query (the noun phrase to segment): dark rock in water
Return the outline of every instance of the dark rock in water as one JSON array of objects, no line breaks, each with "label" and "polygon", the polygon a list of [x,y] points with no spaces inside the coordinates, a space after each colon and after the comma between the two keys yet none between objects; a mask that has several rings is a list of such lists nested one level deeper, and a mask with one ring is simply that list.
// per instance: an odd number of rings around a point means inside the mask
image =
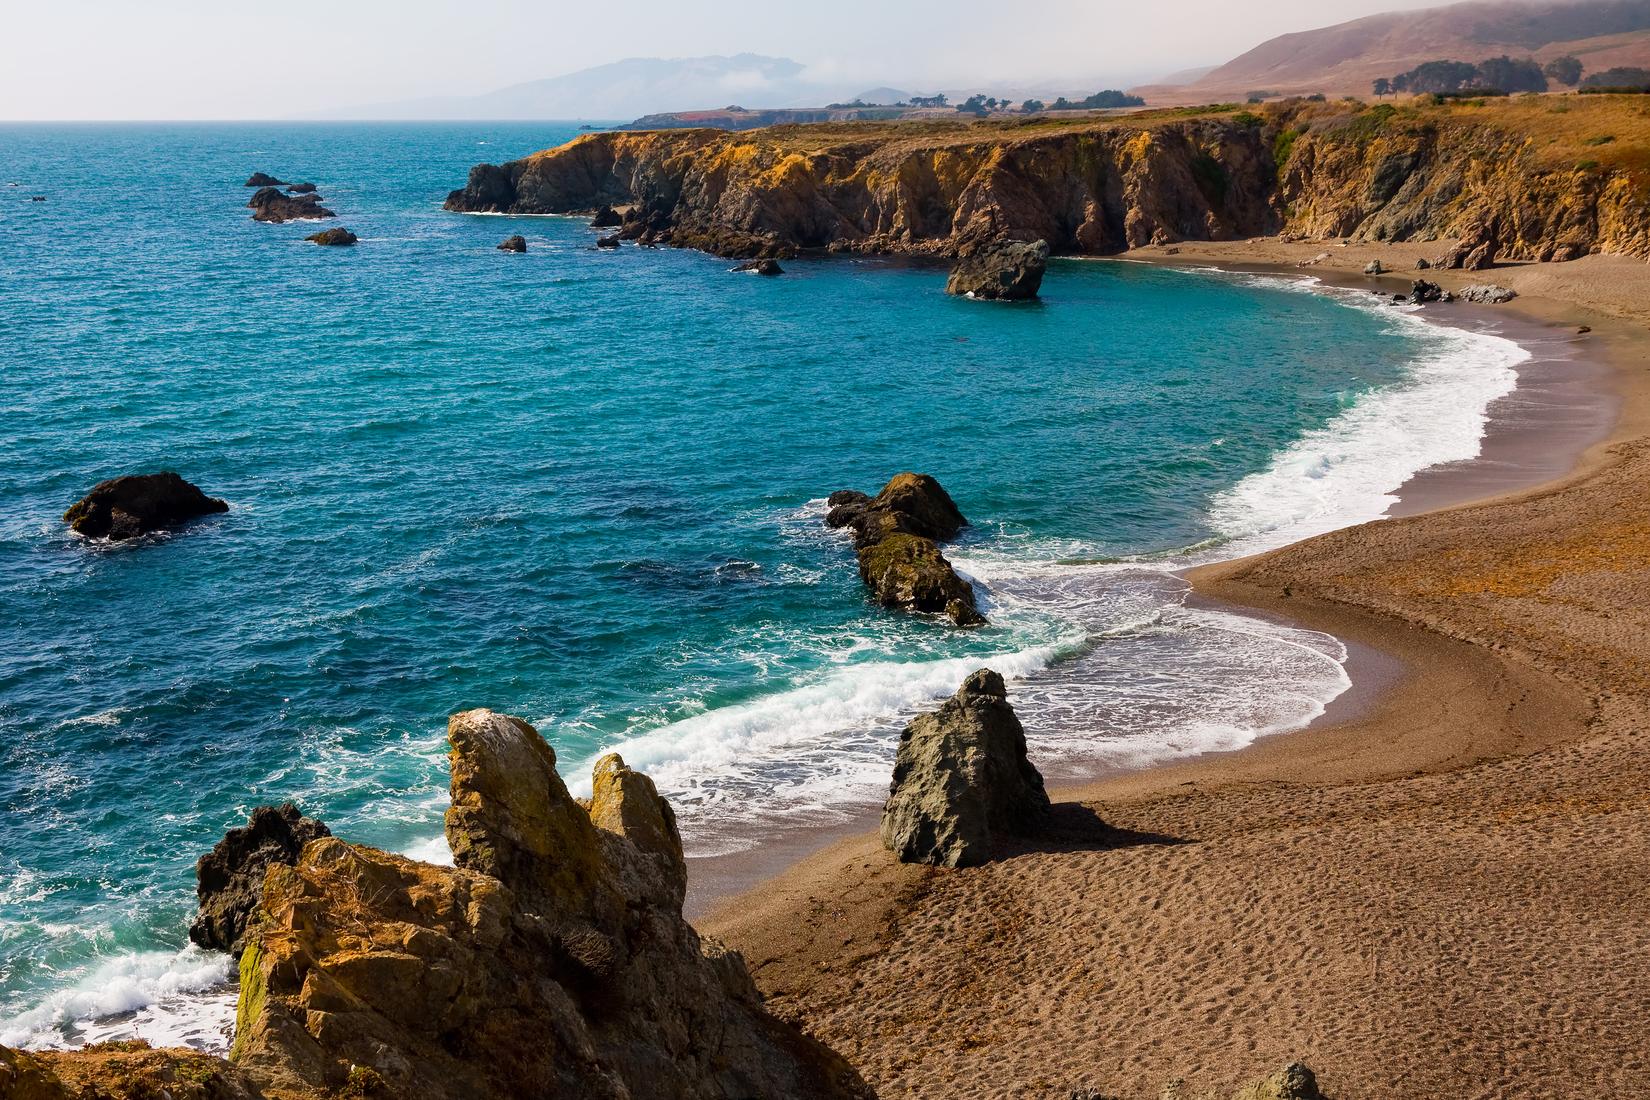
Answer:
[{"label": "dark rock in water", "polygon": [[1008,241],[990,244],[959,260],[951,271],[946,287],[947,293],[991,300],[1022,300],[1036,297],[1046,269],[1050,249],[1045,241],[1027,242]]},{"label": "dark rock in water", "polygon": [[1501,304],[1517,298],[1517,292],[1509,288],[1490,284],[1479,284],[1466,287],[1459,292],[1458,297],[1469,302],[1492,304]]},{"label": "dark rock in water", "polygon": [[78,533],[90,537],[105,537],[115,540],[131,539],[154,531],[177,526],[197,517],[228,511],[226,501],[208,496],[174,472],[166,472],[118,477],[99,483],[83,498],[68,509],[62,519]]},{"label": "dark rock in water", "polygon": [[312,182],[299,182],[301,183],[292,184],[287,187],[288,193],[296,195],[317,193],[317,186]]},{"label": "dark rock in water", "polygon": [[294,804],[288,802],[278,807],[262,806],[254,809],[246,826],[230,829],[210,852],[200,857],[196,865],[199,912],[189,931],[191,940],[204,948],[226,951],[238,956],[243,948],[248,921],[261,902],[266,873],[271,864],[294,865],[306,843],[332,834],[322,822],[303,816]]},{"label": "dark rock in water", "polygon": [[520,235],[513,235],[496,246],[498,250],[516,253],[524,253],[528,251],[526,239]]},{"label": "dark rock in water", "polygon": [[47,201],[47,196],[43,195],[35,195],[30,197],[32,202],[43,202]]},{"label": "dark rock in water", "polygon": [[279,223],[295,220],[334,218],[336,214],[320,204],[319,196],[314,194],[293,196],[284,193],[276,187],[270,186],[257,191],[247,205],[255,211],[253,216],[256,221]]},{"label": "dark rock in water", "polygon": [[531,1096],[616,1100],[628,1097],[807,1097],[822,1100],[869,1100],[874,1094],[841,1056],[766,1011],[741,956],[700,937],[681,913],[685,871],[674,816],[648,779],[611,754],[597,763],[588,806],[573,799],[557,772],[555,752],[526,721],[477,709],[450,719],[451,802],[445,829],[455,866],[439,867],[325,837],[307,845],[293,866],[271,866],[243,959],[233,1066],[272,1096],[362,1095],[414,1100],[503,1100]]},{"label": "dark rock in water", "polygon": [[347,228],[335,227],[307,236],[305,240],[321,246],[338,247],[355,245],[359,238]]},{"label": "dark rock in water", "polygon": [[267,187],[278,187],[287,186],[286,182],[262,172],[254,172],[245,183],[246,187],[262,188]]},{"label": "dark rock in water", "polygon": [[880,831],[883,844],[903,862],[956,867],[976,865],[991,859],[998,841],[1005,836],[1036,834],[1047,823],[1051,808],[1040,773],[1028,760],[1024,730],[1009,704],[1002,676],[983,668],[968,677],[956,694],[936,711],[916,717],[901,734],[890,793],[883,812]]},{"label": "dark rock in water", "polygon": [[603,205],[595,214],[590,223],[591,228],[616,228],[623,224],[623,218],[609,205]]},{"label": "dark rock in water", "polygon": [[595,247],[599,249],[619,249],[621,241],[619,234],[613,234],[608,236],[598,238],[595,243]]},{"label": "dark rock in water", "polygon": [[862,579],[881,605],[947,614],[957,625],[976,626],[986,621],[978,611],[973,590],[956,572],[937,547],[936,541],[952,539],[968,522],[940,484],[927,474],[901,473],[889,481],[875,498],[850,490],[834,492],[828,499],[827,525],[833,528],[852,528]]},{"label": "dark rock in water", "polygon": [[1424,280],[1415,280],[1412,284],[1412,291],[1409,300],[1416,304],[1422,304],[1441,301],[1444,295],[1443,288],[1438,284]]},{"label": "dark rock in water", "polygon": [[959,626],[979,625],[985,621],[977,609],[972,587],[958,575],[932,539],[903,532],[894,532],[858,550],[860,575],[876,600],[883,606],[946,614]]},{"label": "dark rock in water", "polygon": [[730,269],[736,273],[752,273],[764,276],[777,276],[783,274],[784,270],[777,261],[770,258],[746,261]]}]

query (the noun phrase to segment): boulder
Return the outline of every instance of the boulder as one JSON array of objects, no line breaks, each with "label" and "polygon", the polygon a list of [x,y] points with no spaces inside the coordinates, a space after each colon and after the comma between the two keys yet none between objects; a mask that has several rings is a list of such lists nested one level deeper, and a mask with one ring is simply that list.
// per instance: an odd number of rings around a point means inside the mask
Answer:
[{"label": "boulder", "polygon": [[745,261],[731,269],[734,273],[750,273],[765,276],[777,276],[783,274],[784,270],[776,260],[768,258]]},{"label": "boulder", "polygon": [[827,524],[834,528],[853,526],[856,533],[856,542],[866,544],[877,541],[887,532],[904,531],[938,541],[947,541],[956,537],[968,522],[939,482],[929,475],[907,472],[894,475],[874,499],[856,491],[841,491],[828,498]]},{"label": "boulder", "polygon": [[596,212],[590,223],[591,228],[617,228],[623,224],[623,218],[609,205],[604,204]]},{"label": "boulder", "polygon": [[331,834],[323,823],[302,815],[295,805],[287,802],[278,807],[264,806],[254,809],[246,826],[230,829],[211,851],[201,856],[196,865],[198,913],[189,930],[190,940],[203,947],[241,955],[249,920],[261,902],[267,868],[273,864],[293,865],[307,842]]},{"label": "boulder", "polygon": [[955,867],[976,865],[991,859],[1001,837],[1034,835],[1046,825],[1052,809],[1039,771],[1028,761],[1024,730],[1009,704],[1002,676],[983,668],[969,676],[955,695],[935,711],[915,718],[901,734],[890,793],[882,815],[880,833],[883,844],[903,862]]},{"label": "boulder", "polygon": [[1387,270],[1379,259],[1369,261],[1362,272],[1367,275],[1376,276],[1383,274]]},{"label": "boulder", "polygon": [[314,194],[296,195],[285,194],[277,186],[268,186],[257,191],[247,205],[254,210],[253,219],[260,222],[279,223],[296,220],[318,220],[336,217],[335,213],[321,205],[319,196]]},{"label": "boulder", "polygon": [[972,587],[958,575],[933,540],[907,533],[897,532],[858,550],[860,576],[876,599],[882,606],[945,614],[957,625],[970,626],[982,624],[985,618],[978,612]]},{"label": "boulder", "polygon": [[1024,300],[1036,297],[1046,270],[1049,248],[1046,241],[998,241],[990,243],[959,259],[950,272],[946,288],[947,293],[986,300]]},{"label": "boulder", "polygon": [[1233,1095],[1232,1100],[1324,1100],[1313,1071],[1302,1062],[1296,1060],[1269,1077],[1243,1088]]},{"label": "boulder", "polygon": [[359,238],[347,228],[335,227],[307,236],[305,240],[321,246],[332,247],[340,247],[356,245]]},{"label": "boulder", "polygon": [[1424,280],[1415,280],[1412,284],[1410,299],[1414,304],[1422,304],[1441,301],[1444,295],[1443,288],[1438,284]]},{"label": "boulder", "polygon": [[673,816],[650,782],[612,755],[597,763],[589,807],[573,799],[557,773],[555,752],[527,722],[484,709],[454,715],[449,722],[452,804],[445,823],[455,865],[441,868],[323,836],[307,844],[293,866],[273,865],[267,875],[260,916],[243,957],[234,1064],[251,1083],[279,1095],[383,1095],[405,1100],[504,1100],[525,1095],[617,1100],[638,1097],[772,1097],[870,1098],[874,1094],[847,1063],[825,1046],[765,1011],[741,956],[700,938],[682,916],[683,864]]},{"label": "boulder", "polygon": [[498,250],[515,253],[525,253],[527,249],[527,243],[524,237],[520,235],[512,235],[496,246]]},{"label": "boulder", "polygon": [[1418,258],[1415,265],[1417,270],[1429,270],[1433,265],[1430,261],[1425,258]]},{"label": "boulder", "polygon": [[1464,288],[1458,292],[1457,296],[1466,301],[1478,303],[1497,304],[1508,302],[1517,297],[1517,292],[1509,288],[1490,284],[1476,284]]},{"label": "boulder", "polygon": [[619,234],[615,233],[610,235],[596,238],[595,247],[598,249],[619,249],[621,242],[621,238]]},{"label": "boulder", "polygon": [[287,186],[286,182],[262,172],[254,172],[245,183],[246,187],[258,188]]},{"label": "boulder", "polygon": [[229,509],[225,501],[207,496],[197,487],[174,472],[165,471],[161,473],[123,476],[101,482],[65,512],[63,519],[75,532],[88,537],[124,540],[167,528],[178,526],[200,516],[225,512]]},{"label": "boulder", "polygon": [[312,182],[301,182],[294,184],[288,185],[287,189],[288,193],[293,195],[312,194],[316,193],[318,187]]}]

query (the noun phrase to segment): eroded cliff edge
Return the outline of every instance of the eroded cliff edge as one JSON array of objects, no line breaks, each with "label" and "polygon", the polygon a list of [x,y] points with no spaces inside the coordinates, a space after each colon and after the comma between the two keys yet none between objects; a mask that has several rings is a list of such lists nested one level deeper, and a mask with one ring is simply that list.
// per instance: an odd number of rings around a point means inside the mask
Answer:
[{"label": "eroded cliff edge", "polygon": [[1112,254],[1143,245],[1276,234],[1392,240],[1439,239],[1487,246],[1489,259],[1554,260],[1601,252],[1650,256],[1650,120],[1640,97],[1570,96],[1467,103],[1380,105],[1291,101],[1245,109],[1222,107],[1075,120],[786,126],[738,133],[702,130],[594,134],[502,166],[478,165],[445,203],[450,211],[532,214],[574,213],[608,205],[633,207],[622,232],[628,237],[742,257],[816,250],[953,256],[992,238],[1042,239],[1063,254]]}]

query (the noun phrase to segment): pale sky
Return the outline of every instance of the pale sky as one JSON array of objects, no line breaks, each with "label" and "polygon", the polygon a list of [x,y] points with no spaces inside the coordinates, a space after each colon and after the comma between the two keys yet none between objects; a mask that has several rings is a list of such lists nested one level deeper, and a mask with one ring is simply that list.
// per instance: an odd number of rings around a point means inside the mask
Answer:
[{"label": "pale sky", "polygon": [[635,56],[675,57],[750,52],[793,58],[815,74],[911,88],[1083,78],[1126,85],[1177,69],[1222,62],[1276,34],[1322,26],[1385,10],[1434,6],[1441,0],[1017,0],[848,0],[803,4],[774,0],[627,0],[623,4],[540,0],[342,0],[267,4],[249,0],[7,0],[0,23],[0,119],[221,119],[289,117],[353,105],[436,95],[475,94]]}]

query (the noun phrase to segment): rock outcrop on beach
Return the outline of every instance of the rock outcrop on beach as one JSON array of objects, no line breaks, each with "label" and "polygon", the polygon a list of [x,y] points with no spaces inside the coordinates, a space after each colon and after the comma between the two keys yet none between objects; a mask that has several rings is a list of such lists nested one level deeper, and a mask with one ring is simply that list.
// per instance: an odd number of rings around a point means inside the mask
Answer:
[{"label": "rock outcrop on beach", "polygon": [[527,243],[524,237],[520,235],[512,235],[496,246],[497,250],[514,253],[524,253],[528,251]]},{"label": "rock outcrop on beach", "polygon": [[834,492],[828,500],[827,526],[852,529],[861,578],[882,606],[946,614],[956,625],[971,626],[983,623],[972,587],[957,574],[936,543],[954,538],[968,522],[938,481],[925,474],[901,473],[889,481],[875,498],[853,490]]},{"label": "rock outcrop on beach", "polygon": [[274,864],[292,866],[307,843],[332,834],[323,823],[303,815],[293,803],[254,808],[246,826],[230,829],[212,850],[199,858],[196,865],[198,913],[189,931],[190,939],[199,946],[240,956],[250,918],[258,909],[268,868]]},{"label": "rock outcrop on beach", "polygon": [[1028,300],[1036,297],[1046,270],[1049,251],[1046,241],[1025,242],[1004,240],[985,243],[958,260],[949,275],[945,291],[950,294],[988,300]]},{"label": "rock outcrop on beach", "polygon": [[247,205],[254,210],[253,220],[278,224],[295,220],[317,220],[337,217],[335,213],[321,205],[320,196],[316,194],[288,195],[275,186],[268,186],[257,191]]},{"label": "rock outcrop on beach", "polygon": [[1024,730],[1010,705],[1002,677],[987,668],[972,674],[938,710],[915,718],[901,734],[890,792],[881,820],[881,841],[903,862],[958,867],[988,862],[1002,837],[1034,835],[1045,825],[1052,810],[1041,775],[1028,759]]},{"label": "rock outcrop on beach", "polygon": [[121,541],[177,526],[202,516],[226,512],[229,507],[224,500],[209,497],[197,487],[171,470],[152,474],[122,476],[101,482],[65,512],[62,520],[83,536]]},{"label": "rock outcrop on beach", "polygon": [[260,171],[252,174],[246,182],[244,186],[253,188],[282,187],[287,186],[286,182],[269,175]]},{"label": "rock outcrop on beach", "polygon": [[[1118,117],[884,125],[873,123],[827,124],[736,132],[689,130],[596,133],[503,166],[479,165],[445,203],[449,210],[560,214],[630,204],[630,220],[657,241],[737,258],[784,257],[806,250],[912,254],[954,258],[995,239],[1044,240],[1055,254],[1103,254],[1182,240],[1229,240],[1282,232],[1303,239],[1458,241],[1447,266],[1477,266],[1505,259],[1556,261],[1598,251],[1650,256],[1650,168],[1605,146],[1586,154],[1571,140],[1532,139],[1552,128],[1546,103],[1510,101],[1478,107],[1416,99],[1403,106],[1294,100],[1239,109],[1169,110]],[[1566,97],[1566,134],[1624,133],[1638,104],[1608,96]]]},{"label": "rock outcrop on beach", "polygon": [[1502,304],[1510,301],[1517,297],[1517,292],[1510,288],[1488,284],[1474,284],[1461,289],[1456,295],[1461,299],[1469,302],[1489,304]]},{"label": "rock outcrop on beach", "polygon": [[1230,1100],[1324,1100],[1314,1073],[1305,1063],[1297,1061],[1290,1063],[1274,1074],[1242,1089]]},{"label": "rock outcrop on beach", "polygon": [[798,1096],[863,1099],[873,1093],[841,1057],[765,1011],[741,957],[699,937],[681,914],[686,872],[674,816],[648,779],[611,754],[597,763],[589,806],[574,800],[557,774],[555,752],[528,723],[484,709],[453,715],[449,725],[452,801],[445,825],[455,867],[437,867],[325,837],[309,842],[293,866],[270,865],[258,918],[241,961],[241,991],[233,1059],[239,1072],[271,1094],[384,1095],[409,1100],[499,1100],[526,1095],[603,1098]]},{"label": "rock outcrop on beach", "polygon": [[1438,284],[1425,280],[1413,280],[1410,297],[1410,301],[1414,304],[1423,304],[1442,301],[1454,298]]}]

